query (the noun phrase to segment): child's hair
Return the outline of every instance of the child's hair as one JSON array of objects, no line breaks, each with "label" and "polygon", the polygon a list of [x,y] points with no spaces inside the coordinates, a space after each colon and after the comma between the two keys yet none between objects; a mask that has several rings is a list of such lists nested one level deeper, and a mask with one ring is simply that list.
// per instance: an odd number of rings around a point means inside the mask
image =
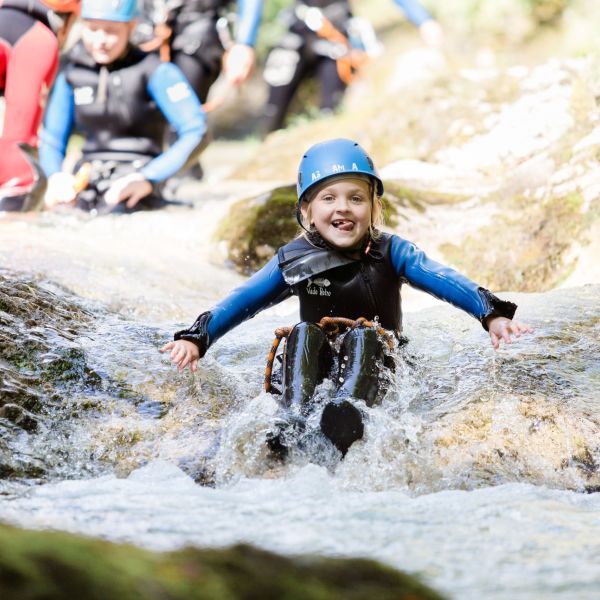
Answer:
[{"label": "child's hair", "polygon": [[[371,218],[371,223],[369,226],[369,234],[371,239],[376,240],[381,236],[381,232],[379,228],[384,224],[383,204],[380,197],[376,193],[376,187],[373,178],[365,175],[352,175],[353,178],[366,179],[369,184],[369,193],[371,200],[372,207]],[[311,211],[311,207],[312,201],[323,187],[332,181],[328,180],[317,186],[307,192],[302,202],[307,203],[306,210],[306,215],[301,215],[301,223],[305,231],[300,232],[299,236],[304,235],[308,232],[315,230],[311,223],[312,218]]]}]

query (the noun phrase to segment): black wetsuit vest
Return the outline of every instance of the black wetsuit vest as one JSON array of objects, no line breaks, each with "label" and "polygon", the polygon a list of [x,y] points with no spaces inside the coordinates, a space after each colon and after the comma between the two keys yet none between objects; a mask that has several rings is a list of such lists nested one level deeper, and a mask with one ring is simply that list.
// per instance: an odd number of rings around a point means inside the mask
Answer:
[{"label": "black wetsuit vest", "polygon": [[189,0],[184,3],[180,13],[216,13],[225,7],[230,4],[229,0]]},{"label": "black wetsuit vest", "polygon": [[102,159],[102,153],[119,153],[154,157],[162,153],[162,142],[166,125],[164,117],[147,91],[148,81],[161,62],[157,54],[146,54],[139,50],[130,48],[124,57],[107,66],[98,65],[79,43],[70,53],[70,61],[65,68],[65,78],[73,89],[77,124],[84,130],[85,140],[83,151],[84,155],[96,155]]},{"label": "black wetsuit vest", "polygon": [[[369,320],[377,319],[384,328],[397,331],[401,329],[401,310],[400,287],[403,280],[395,271],[391,258],[391,236],[383,233],[377,241],[373,241],[368,254],[361,253],[360,258],[349,263],[323,270],[316,265],[313,273],[292,286],[293,292],[300,299],[300,316],[302,321],[317,322],[324,316],[343,317],[354,319],[364,317]],[[292,257],[320,251],[304,237],[299,237],[279,249],[278,258],[280,266]],[[330,249],[331,253],[348,256]]]}]

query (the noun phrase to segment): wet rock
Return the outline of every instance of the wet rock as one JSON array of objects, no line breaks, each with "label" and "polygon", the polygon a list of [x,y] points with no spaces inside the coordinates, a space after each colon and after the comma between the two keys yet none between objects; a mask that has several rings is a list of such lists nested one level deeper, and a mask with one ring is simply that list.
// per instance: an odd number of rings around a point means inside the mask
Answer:
[{"label": "wet rock", "polygon": [[[386,187],[394,190],[399,186],[406,190],[406,193],[411,193],[418,196],[428,203],[457,203],[475,197],[485,198],[497,191],[499,187],[498,182],[494,182],[472,169],[463,171],[441,164],[409,159],[405,159],[389,164],[379,171],[386,182]],[[397,197],[397,192],[392,193]]]},{"label": "wet rock", "polygon": [[159,554],[133,547],[63,533],[21,530],[7,526],[0,526],[0,588],[3,598],[90,598],[173,599],[206,598],[227,600],[256,598],[351,599],[375,598],[383,600],[435,600],[443,597],[417,579],[371,560],[309,557],[287,558],[245,545],[235,546],[229,549],[205,550],[190,548],[175,552]]},{"label": "wet rock", "polygon": [[[111,346],[110,337],[97,331],[104,326],[108,314],[85,307],[77,298],[45,282],[37,282],[34,278],[7,272],[0,272],[0,479],[35,479],[77,473],[96,473],[120,461],[123,454],[113,447],[119,443],[128,449],[141,440],[135,420],[157,422],[167,411],[168,406],[151,395],[155,389],[147,376],[136,383],[127,369],[108,373],[90,367],[90,360],[96,360],[89,355],[90,347],[100,355]],[[118,414],[132,414],[131,424],[123,428],[122,435],[110,439],[110,448],[104,450],[97,420],[108,420],[111,409]],[[153,339],[148,339],[148,331],[124,323],[126,340],[136,338],[131,343],[133,347],[145,344],[154,351]]]},{"label": "wet rock", "polygon": [[36,417],[17,404],[10,404],[8,403],[0,408],[0,419],[7,419],[16,425],[29,432],[36,431],[38,427],[38,421]]}]

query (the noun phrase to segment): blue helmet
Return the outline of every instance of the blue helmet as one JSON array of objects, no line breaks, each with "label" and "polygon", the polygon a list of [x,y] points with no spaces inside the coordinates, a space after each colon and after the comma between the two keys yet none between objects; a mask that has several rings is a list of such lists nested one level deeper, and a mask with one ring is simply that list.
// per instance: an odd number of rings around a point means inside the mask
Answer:
[{"label": "blue helmet", "polygon": [[314,186],[329,178],[342,175],[351,176],[355,174],[366,175],[373,179],[376,186],[377,195],[381,196],[384,190],[383,183],[376,170],[370,157],[358,143],[348,139],[338,138],[315,144],[306,151],[299,165],[297,185],[298,205],[301,202],[306,192]]},{"label": "blue helmet", "polygon": [[81,17],[84,19],[92,19],[125,22],[133,20],[138,14],[138,0],[82,0],[81,5]]}]

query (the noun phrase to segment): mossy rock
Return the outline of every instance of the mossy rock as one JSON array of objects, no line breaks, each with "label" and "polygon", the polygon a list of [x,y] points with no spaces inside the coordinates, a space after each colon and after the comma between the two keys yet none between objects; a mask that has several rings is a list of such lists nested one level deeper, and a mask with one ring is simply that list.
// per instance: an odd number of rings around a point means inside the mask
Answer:
[{"label": "mossy rock", "polygon": [[193,599],[228,600],[258,598],[276,598],[284,600],[372,599],[385,600],[435,600],[443,597],[414,578],[371,560],[357,559],[333,559],[314,557],[287,558],[245,545],[235,546],[229,549],[205,550],[191,548],[169,553],[156,553],[128,545],[118,544],[57,532],[22,530],[8,526],[0,526],[0,596],[4,600],[85,598],[90,600],[111,598],[144,599]]},{"label": "mossy rock", "polygon": [[246,274],[253,272],[265,264],[273,255],[277,248],[289,241],[298,233],[299,228],[295,215],[296,199],[295,186],[291,185],[276,188],[255,198],[240,200],[232,206],[228,216],[221,222],[216,236],[229,242],[229,257],[235,265],[237,269]]},{"label": "mossy rock", "polygon": [[[232,206],[228,215],[221,223],[217,232],[217,237],[229,243],[229,258],[241,273],[250,274],[266,264],[273,256],[277,249],[291,240],[302,231],[296,219],[296,189],[293,184],[276,188],[258,197],[239,201]],[[398,204],[406,206],[413,205],[413,201],[395,198],[391,200],[384,196],[382,200],[387,224],[395,224],[398,214]]]},{"label": "mossy rock", "polygon": [[[576,192],[565,197],[553,198],[538,203],[522,198],[514,198],[511,202],[515,210],[510,210],[508,205],[503,207],[507,214],[496,217],[493,224],[484,227],[458,244],[445,244],[441,248],[448,260],[469,276],[477,280],[490,289],[532,292],[549,290],[556,286],[569,275],[573,265],[569,258],[569,252],[574,242],[580,240],[582,232],[597,218],[600,207],[582,212],[583,198]],[[517,217],[510,217],[510,213],[517,213]]]}]

